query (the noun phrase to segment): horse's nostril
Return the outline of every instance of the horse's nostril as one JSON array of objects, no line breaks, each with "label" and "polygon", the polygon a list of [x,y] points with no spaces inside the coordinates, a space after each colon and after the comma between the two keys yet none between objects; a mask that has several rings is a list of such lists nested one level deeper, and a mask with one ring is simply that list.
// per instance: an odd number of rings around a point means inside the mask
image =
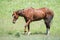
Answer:
[{"label": "horse's nostril", "polygon": [[15,22],[12,23],[15,24]]}]

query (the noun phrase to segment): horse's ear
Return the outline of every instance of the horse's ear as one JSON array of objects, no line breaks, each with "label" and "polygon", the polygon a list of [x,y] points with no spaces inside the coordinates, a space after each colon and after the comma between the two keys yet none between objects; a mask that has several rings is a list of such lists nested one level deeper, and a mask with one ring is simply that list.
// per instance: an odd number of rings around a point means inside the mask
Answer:
[{"label": "horse's ear", "polygon": [[12,16],[13,16],[15,11],[13,11]]},{"label": "horse's ear", "polygon": [[22,10],[24,10],[23,8]]},{"label": "horse's ear", "polygon": [[15,12],[17,15],[20,15],[21,11],[19,10]]},{"label": "horse's ear", "polygon": [[21,11],[23,14],[24,9],[22,9]]},{"label": "horse's ear", "polygon": [[15,12],[14,10],[12,16],[16,14],[16,10]]},{"label": "horse's ear", "polygon": [[15,12],[17,11],[13,11],[13,14],[17,13]]}]

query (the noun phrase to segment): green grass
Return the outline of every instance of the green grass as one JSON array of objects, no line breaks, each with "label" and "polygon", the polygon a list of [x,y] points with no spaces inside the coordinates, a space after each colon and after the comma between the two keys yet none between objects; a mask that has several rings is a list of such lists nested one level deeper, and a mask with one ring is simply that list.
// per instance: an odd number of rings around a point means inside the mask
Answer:
[{"label": "green grass", "polygon": [[[52,40],[60,40],[60,0],[0,0],[0,40],[6,40],[4,39],[9,40],[10,37],[10,40],[21,40],[19,39],[24,40],[29,40],[27,39],[32,40],[41,40],[39,39],[44,40],[49,40],[47,39]],[[17,24],[13,24],[12,21],[12,15],[13,11],[26,8],[30,8],[29,7],[37,8],[46,7],[52,9],[54,12],[54,18],[51,25],[50,36],[48,38],[44,35],[41,33],[45,33],[46,28],[45,27],[44,21],[43,20],[35,22],[33,22],[30,24],[31,28],[32,35],[30,36],[25,36],[21,34],[23,34],[25,22],[23,17],[19,17],[19,18],[16,23]],[[17,32],[19,32],[21,36],[22,37],[17,38],[14,36]],[[11,37],[9,34],[8,36],[8,33],[12,33]]]}]

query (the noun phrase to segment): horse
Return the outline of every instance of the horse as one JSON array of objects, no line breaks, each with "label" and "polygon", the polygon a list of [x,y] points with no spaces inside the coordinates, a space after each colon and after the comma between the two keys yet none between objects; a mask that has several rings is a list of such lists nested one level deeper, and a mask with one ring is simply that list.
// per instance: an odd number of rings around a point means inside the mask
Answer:
[{"label": "horse", "polygon": [[27,30],[28,28],[28,36],[31,32],[30,31],[30,23],[34,21],[37,21],[43,19],[46,26],[46,34],[49,34],[50,32],[50,25],[52,20],[54,16],[54,14],[52,10],[48,8],[45,7],[37,9],[31,7],[29,8],[24,9],[13,11],[12,17],[13,15],[13,23],[15,24],[16,21],[19,17],[20,16],[24,18],[26,23],[24,27],[24,33],[26,33],[27,31],[26,32],[26,27],[28,27]]}]

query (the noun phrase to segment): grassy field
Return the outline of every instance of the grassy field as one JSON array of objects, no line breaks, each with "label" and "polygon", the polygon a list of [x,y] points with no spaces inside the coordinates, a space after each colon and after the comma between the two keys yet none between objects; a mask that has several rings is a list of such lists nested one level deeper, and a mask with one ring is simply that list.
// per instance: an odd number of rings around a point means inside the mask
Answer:
[{"label": "grassy field", "polygon": [[[32,40],[60,40],[60,17],[59,19],[60,15],[60,0],[0,0],[0,40],[29,40],[27,39]],[[42,33],[45,33],[46,30],[45,25],[43,20],[35,22],[33,22],[30,24],[31,28],[32,35],[28,36],[27,35],[23,35],[24,28],[25,22],[23,17],[19,17],[19,18],[16,23],[17,24],[13,24],[12,21],[12,14],[14,10],[24,9],[25,8],[29,8],[30,7],[37,8],[46,7],[52,9],[54,12],[54,20],[53,18],[51,25],[50,34],[51,35],[47,36]],[[18,39],[15,35],[18,31],[20,35],[20,36]],[[12,33],[12,35],[8,35],[11,33]],[[39,26],[38,27],[38,25],[39,25]]]}]

